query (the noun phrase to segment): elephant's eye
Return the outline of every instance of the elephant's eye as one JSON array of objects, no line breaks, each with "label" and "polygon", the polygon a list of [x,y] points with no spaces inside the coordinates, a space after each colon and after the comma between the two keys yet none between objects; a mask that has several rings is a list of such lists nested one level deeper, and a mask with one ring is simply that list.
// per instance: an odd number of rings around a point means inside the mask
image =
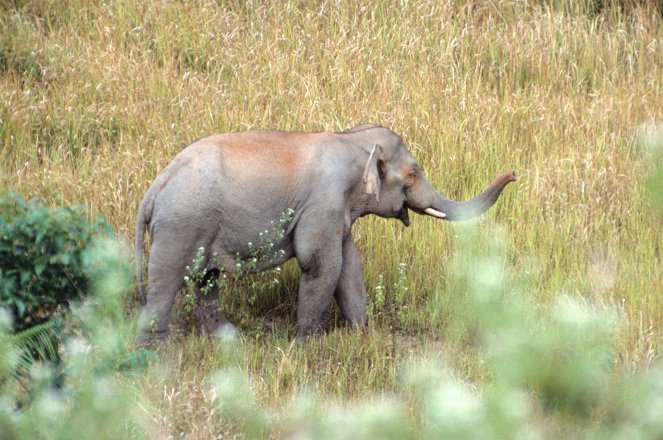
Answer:
[{"label": "elephant's eye", "polygon": [[418,173],[416,169],[411,169],[407,174],[405,180],[407,186],[410,186],[414,184],[418,176]]}]

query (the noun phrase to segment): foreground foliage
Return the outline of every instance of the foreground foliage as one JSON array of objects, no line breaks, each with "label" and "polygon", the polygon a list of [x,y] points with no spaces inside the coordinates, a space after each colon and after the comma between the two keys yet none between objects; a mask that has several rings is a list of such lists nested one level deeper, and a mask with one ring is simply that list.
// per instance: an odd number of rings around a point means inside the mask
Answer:
[{"label": "foreground foliage", "polygon": [[89,280],[84,270],[84,251],[97,233],[110,230],[102,219],[90,224],[85,213],[66,207],[55,209],[27,203],[17,194],[0,194],[0,302],[12,313],[16,332],[48,321],[59,308],[66,308],[72,300],[81,300],[89,289]]},{"label": "foreground foliage", "polygon": [[[129,284],[131,272],[117,245],[110,241],[98,243],[90,252],[85,267],[86,273],[94,276],[93,289],[96,295],[84,303],[76,305],[66,319],[70,329],[61,349],[61,360],[58,366],[44,361],[33,363],[28,374],[15,375],[23,348],[10,333],[12,329],[12,315],[5,310],[0,310],[0,381],[2,391],[0,397],[0,431],[3,439],[34,439],[99,438],[104,439],[127,438],[133,430],[131,421],[134,411],[129,403],[131,395],[118,374],[133,364],[138,365],[146,359],[142,352],[132,355],[126,349],[130,330],[121,312],[120,301]],[[31,393],[26,401],[25,392]]]},{"label": "foreground foliage", "polygon": [[[249,438],[457,438],[616,438],[632,437],[657,439],[663,434],[663,370],[658,367],[644,374],[613,375],[611,365],[619,318],[617,311],[562,295],[550,308],[540,309],[524,296],[533,285],[525,283],[514,288],[513,273],[504,256],[503,235],[494,230],[488,252],[479,244],[476,226],[468,226],[449,275],[458,297],[451,324],[459,334],[472,339],[467,348],[478,351],[485,361],[486,378],[479,388],[460,378],[458,370],[443,356],[427,354],[399,363],[400,375],[392,394],[339,405],[327,402],[315,392],[289,394],[289,404],[274,408],[260,402],[254,385],[262,378],[242,369],[251,344],[233,334],[221,334],[220,340],[192,339],[192,347],[173,345],[164,350],[213,352],[215,367],[196,382],[206,401],[196,403],[196,412],[207,411],[210,418],[196,436],[243,436]],[[162,415],[149,404],[149,393],[140,387],[165,387],[167,393],[172,381],[182,382],[176,371],[144,350],[130,352],[132,333],[121,310],[122,297],[129,287],[130,268],[118,247],[112,241],[96,245],[86,268],[95,275],[95,298],[76,308],[69,321],[78,329],[66,339],[63,352],[64,380],[56,388],[51,379],[57,370],[45,363],[35,363],[28,379],[33,398],[19,407],[15,405],[21,389],[13,372],[18,354],[9,334],[11,318],[5,311],[0,316],[0,382],[4,383],[0,397],[0,430],[7,439],[49,438],[64,439],[72,435],[104,439],[161,437]],[[343,342],[333,335],[320,341],[313,340],[288,347],[279,370],[318,350],[343,349]],[[145,371],[145,362],[151,360],[152,366]],[[344,337],[361,339],[357,334]]]}]

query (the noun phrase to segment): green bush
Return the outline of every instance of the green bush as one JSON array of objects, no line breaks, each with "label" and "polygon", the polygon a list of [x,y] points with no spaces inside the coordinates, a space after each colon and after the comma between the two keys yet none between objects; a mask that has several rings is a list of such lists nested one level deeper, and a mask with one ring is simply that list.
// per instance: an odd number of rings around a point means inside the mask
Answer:
[{"label": "green bush", "polygon": [[47,321],[62,307],[68,307],[71,301],[82,298],[88,292],[90,281],[83,268],[84,252],[95,235],[101,232],[110,232],[109,226],[99,218],[90,223],[82,210],[64,207],[54,209],[26,202],[17,194],[0,195],[0,302],[13,314],[14,330],[18,332]]},{"label": "green bush", "polygon": [[[33,362],[29,375],[18,377],[14,374],[20,362],[21,347],[16,347],[16,337],[10,334],[12,317],[0,307],[0,439],[60,439],[83,438],[109,439],[124,438],[146,438],[132,415],[136,410],[132,398],[133,390],[127,387],[124,377],[144,367],[149,359],[154,359],[154,355],[147,350],[129,351],[133,338],[131,322],[123,315],[121,306],[124,294],[128,292],[132,275],[128,259],[116,242],[109,240],[96,240],[85,253],[82,266],[91,279],[90,288],[95,294],[90,301],[74,304],[64,320],[66,330],[60,349],[62,369],[45,362]],[[60,375],[58,386],[53,386],[53,378]],[[26,389],[30,390],[30,399],[23,398]]]}]

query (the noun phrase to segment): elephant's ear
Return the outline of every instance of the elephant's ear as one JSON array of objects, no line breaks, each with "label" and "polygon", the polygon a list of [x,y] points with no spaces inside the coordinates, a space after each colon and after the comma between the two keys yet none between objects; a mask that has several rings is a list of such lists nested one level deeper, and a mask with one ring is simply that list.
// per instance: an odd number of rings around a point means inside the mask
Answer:
[{"label": "elephant's ear", "polygon": [[381,183],[378,167],[378,163],[382,154],[382,148],[377,144],[373,147],[365,166],[363,176],[363,181],[365,185],[364,193],[375,195],[376,201],[379,201],[379,198]]}]

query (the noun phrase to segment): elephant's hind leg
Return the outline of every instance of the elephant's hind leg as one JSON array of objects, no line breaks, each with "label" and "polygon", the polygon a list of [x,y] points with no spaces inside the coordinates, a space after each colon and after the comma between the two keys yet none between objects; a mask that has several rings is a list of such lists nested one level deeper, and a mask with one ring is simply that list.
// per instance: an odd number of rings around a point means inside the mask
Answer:
[{"label": "elephant's hind leg", "polygon": [[147,293],[146,303],[138,319],[137,343],[145,343],[165,340],[168,334],[171,311],[176,295],[183,285],[183,272],[178,271],[174,273],[166,271],[154,270],[151,266],[148,271],[149,283]]},{"label": "elephant's hind leg", "polygon": [[182,289],[186,272],[186,265],[189,264],[194,254],[193,247],[180,248],[174,253],[172,243],[176,240],[167,240],[161,237],[153,244],[148,266],[148,283],[146,299],[146,303],[138,319],[137,337],[136,342],[141,343],[164,340],[168,334],[172,307],[178,292]]}]

